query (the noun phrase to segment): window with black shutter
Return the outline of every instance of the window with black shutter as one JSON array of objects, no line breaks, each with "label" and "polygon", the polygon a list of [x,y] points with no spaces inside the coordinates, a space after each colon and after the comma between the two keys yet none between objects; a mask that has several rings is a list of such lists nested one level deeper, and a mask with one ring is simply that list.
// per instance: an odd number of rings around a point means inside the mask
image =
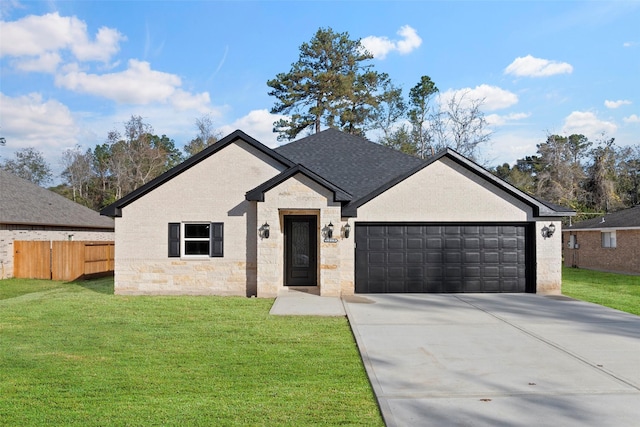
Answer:
[{"label": "window with black shutter", "polygon": [[180,229],[181,223],[168,223],[168,257],[180,257],[180,248],[181,244],[180,239]]},{"label": "window with black shutter", "polygon": [[223,257],[223,252],[224,224],[220,222],[208,223],[169,223],[169,257],[201,257],[205,256],[214,257]]},{"label": "window with black shutter", "polygon": [[223,239],[224,223],[211,223],[210,246],[210,257],[223,257]]}]

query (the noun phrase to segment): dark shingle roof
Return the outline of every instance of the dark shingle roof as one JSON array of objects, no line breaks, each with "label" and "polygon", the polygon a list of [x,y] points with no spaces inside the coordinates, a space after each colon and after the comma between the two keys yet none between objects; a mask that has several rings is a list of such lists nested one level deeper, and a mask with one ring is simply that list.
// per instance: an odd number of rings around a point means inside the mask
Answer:
[{"label": "dark shingle roof", "polygon": [[594,229],[613,228],[618,228],[622,229],[627,228],[640,228],[640,205],[634,207],[622,210],[576,223],[571,226],[563,228],[570,230]]},{"label": "dark shingle roof", "polygon": [[16,176],[0,168],[0,223],[6,224],[58,226],[82,228],[114,229],[114,219],[104,217],[92,210],[55,193]]},{"label": "dark shingle roof", "polygon": [[289,159],[293,162],[304,166],[349,193],[355,198],[361,197],[380,187],[394,178],[405,173],[423,163],[420,159],[372,142],[360,137],[344,133],[334,129],[329,129],[276,148],[275,151]]}]

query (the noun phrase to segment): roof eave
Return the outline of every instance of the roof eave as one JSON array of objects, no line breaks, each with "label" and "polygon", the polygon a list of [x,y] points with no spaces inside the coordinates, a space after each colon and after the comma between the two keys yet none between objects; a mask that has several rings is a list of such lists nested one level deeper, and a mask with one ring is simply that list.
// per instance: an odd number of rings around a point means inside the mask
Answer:
[{"label": "roof eave", "polygon": [[358,208],[366,203],[414,174],[445,157],[447,157],[468,170],[484,178],[514,197],[528,205],[532,208],[534,217],[556,217],[573,216],[576,214],[573,210],[567,211],[558,211],[551,208],[508,183],[492,174],[482,167],[449,148],[447,148],[437,153],[421,164],[404,174],[397,177],[375,190],[357,200],[350,202],[343,210],[343,216],[348,217],[356,217]]},{"label": "roof eave", "polygon": [[101,215],[113,217],[122,217],[122,208],[178,175],[196,165],[225,147],[238,140],[242,140],[285,166],[290,167],[294,165],[290,160],[276,152],[240,130],[237,130],[171,169],[113,203],[107,206],[100,211]]},{"label": "roof eave", "polygon": [[293,176],[299,173],[303,175],[322,186],[332,191],[334,202],[348,202],[352,200],[352,196],[347,192],[329,181],[313,172],[300,164],[298,164],[284,171],[257,187],[249,191],[245,195],[245,199],[248,201],[264,202],[265,198],[265,193]]}]

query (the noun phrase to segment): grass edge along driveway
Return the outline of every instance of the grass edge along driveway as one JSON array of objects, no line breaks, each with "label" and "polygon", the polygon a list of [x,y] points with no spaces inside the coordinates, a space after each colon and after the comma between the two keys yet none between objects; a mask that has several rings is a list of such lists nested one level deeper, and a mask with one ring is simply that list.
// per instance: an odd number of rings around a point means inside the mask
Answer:
[{"label": "grass edge along driveway", "polygon": [[577,299],[598,304],[640,316],[640,275],[629,275],[603,272],[591,270],[563,267],[563,274],[562,291],[564,295]]},{"label": "grass edge along driveway", "polygon": [[258,426],[345,425],[379,426],[383,423],[346,318],[296,317],[278,317],[267,314],[274,300],[233,297],[138,297],[113,296],[113,278],[73,283],[13,279],[0,281],[0,417],[2,425],[71,425],[93,426],[116,425],[254,425]]}]

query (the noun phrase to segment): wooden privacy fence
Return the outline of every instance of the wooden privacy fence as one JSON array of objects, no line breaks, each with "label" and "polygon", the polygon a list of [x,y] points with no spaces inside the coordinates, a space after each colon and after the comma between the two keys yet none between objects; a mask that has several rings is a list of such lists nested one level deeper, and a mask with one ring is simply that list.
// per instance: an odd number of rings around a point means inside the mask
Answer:
[{"label": "wooden privacy fence", "polygon": [[30,278],[69,281],[92,275],[114,271],[114,241],[14,241],[14,278]]}]

